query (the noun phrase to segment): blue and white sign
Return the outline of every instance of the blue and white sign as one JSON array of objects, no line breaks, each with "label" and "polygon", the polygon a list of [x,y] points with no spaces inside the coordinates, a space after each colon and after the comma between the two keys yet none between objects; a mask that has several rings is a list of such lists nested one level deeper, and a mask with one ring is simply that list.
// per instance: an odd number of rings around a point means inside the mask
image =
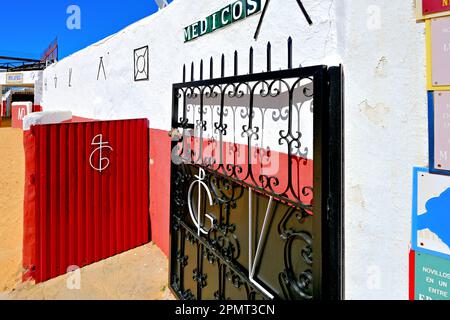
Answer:
[{"label": "blue and white sign", "polygon": [[6,76],[6,84],[22,84],[23,82],[23,74],[21,73],[7,73]]},{"label": "blue and white sign", "polygon": [[450,176],[431,174],[427,168],[414,168],[413,173],[413,206],[412,219],[413,223],[412,232],[412,247],[416,251],[439,256],[446,259],[450,259]]}]

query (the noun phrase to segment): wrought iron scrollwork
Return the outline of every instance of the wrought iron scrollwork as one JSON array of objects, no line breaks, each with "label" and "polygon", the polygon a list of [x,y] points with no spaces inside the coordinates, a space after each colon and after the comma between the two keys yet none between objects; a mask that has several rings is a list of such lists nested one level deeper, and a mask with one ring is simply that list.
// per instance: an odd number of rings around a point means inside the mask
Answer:
[{"label": "wrought iron scrollwork", "polygon": [[177,276],[172,278],[172,287],[180,298],[191,298],[224,300],[236,297],[250,299],[311,299],[318,295],[314,290],[316,264],[320,258],[321,249],[314,246],[315,235],[313,226],[323,191],[320,184],[315,186],[315,164],[313,156],[317,154],[316,135],[314,108],[318,85],[317,74],[322,67],[311,67],[265,74],[238,76],[227,78],[196,81],[174,85],[174,114],[172,127],[181,129],[182,133],[177,141],[173,141],[174,152],[181,161],[172,165],[172,222],[173,269]]}]

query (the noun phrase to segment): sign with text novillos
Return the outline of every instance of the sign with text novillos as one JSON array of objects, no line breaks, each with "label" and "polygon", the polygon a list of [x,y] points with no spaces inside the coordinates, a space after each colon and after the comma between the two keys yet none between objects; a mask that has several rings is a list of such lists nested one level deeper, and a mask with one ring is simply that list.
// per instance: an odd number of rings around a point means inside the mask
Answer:
[{"label": "sign with text novillos", "polygon": [[414,300],[450,300],[450,260],[448,260],[415,251],[415,256],[414,260],[415,264],[414,269]]},{"label": "sign with text novillos", "polygon": [[202,20],[185,27],[184,32],[185,43],[195,39],[215,31],[236,22],[244,19],[261,11],[261,0],[239,0],[231,4],[214,13]]}]

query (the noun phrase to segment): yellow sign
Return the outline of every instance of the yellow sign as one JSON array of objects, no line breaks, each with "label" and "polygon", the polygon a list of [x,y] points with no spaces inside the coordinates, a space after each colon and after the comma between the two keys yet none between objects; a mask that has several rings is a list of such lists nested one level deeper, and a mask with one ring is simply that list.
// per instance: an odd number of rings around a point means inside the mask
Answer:
[{"label": "yellow sign", "polygon": [[426,20],[426,36],[427,58],[427,89],[430,91],[440,90],[446,91],[450,91],[450,74],[448,71],[450,68],[450,40],[449,36],[450,30],[450,17],[444,17],[442,18],[435,18]]}]

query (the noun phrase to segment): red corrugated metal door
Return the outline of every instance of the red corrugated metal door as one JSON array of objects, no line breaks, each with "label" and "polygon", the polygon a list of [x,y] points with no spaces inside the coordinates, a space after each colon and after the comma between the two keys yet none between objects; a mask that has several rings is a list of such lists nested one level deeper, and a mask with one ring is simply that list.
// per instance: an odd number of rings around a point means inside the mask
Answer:
[{"label": "red corrugated metal door", "polygon": [[33,278],[38,283],[65,273],[70,266],[82,267],[144,244],[150,241],[149,222],[149,141],[148,120],[144,119],[133,120],[59,124],[34,126],[25,134],[24,141],[26,153],[26,171],[24,237],[24,258],[25,278]]}]

